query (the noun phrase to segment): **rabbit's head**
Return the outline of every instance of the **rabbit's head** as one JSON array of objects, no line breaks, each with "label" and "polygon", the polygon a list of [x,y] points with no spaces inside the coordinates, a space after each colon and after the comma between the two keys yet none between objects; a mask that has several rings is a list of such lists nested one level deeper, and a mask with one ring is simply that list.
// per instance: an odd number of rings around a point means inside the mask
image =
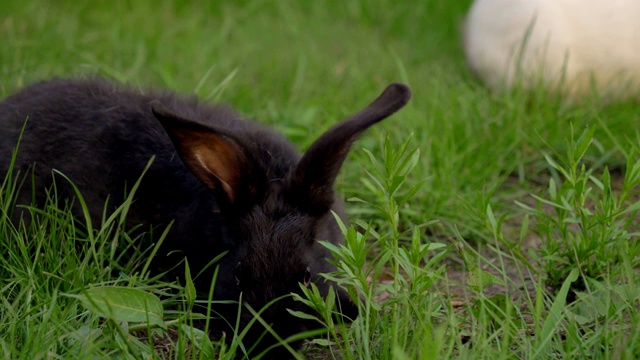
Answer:
[{"label": "rabbit's head", "polygon": [[[374,101],[362,111],[331,128],[316,140],[301,158],[288,147],[264,146],[279,141],[270,134],[264,134],[267,141],[249,140],[227,129],[213,127],[182,118],[158,103],[152,104],[152,111],[167,131],[180,157],[190,172],[213,192],[218,207],[220,223],[225,233],[223,241],[229,242],[229,253],[220,261],[214,300],[241,300],[242,305],[227,305],[227,310],[216,308],[234,328],[238,319],[242,329],[254,317],[248,307],[259,313],[261,317],[282,339],[319,325],[292,316],[287,309],[310,312],[292,299],[290,293],[300,293],[300,283],[308,287],[314,282],[324,296],[333,288],[319,274],[332,271],[333,267],[327,260],[332,254],[317,241],[327,241],[337,245],[343,241],[332,211],[343,217],[342,208],[334,193],[333,184],[354,140],[367,128],[394,113],[406,104],[410,97],[410,88],[401,84],[392,84]],[[258,348],[264,348],[278,341],[257,322],[249,330],[244,341],[249,349],[262,336]],[[358,315],[357,307],[344,290],[334,286],[341,313],[346,319],[353,319]],[[243,309],[237,318],[237,308]]]}]

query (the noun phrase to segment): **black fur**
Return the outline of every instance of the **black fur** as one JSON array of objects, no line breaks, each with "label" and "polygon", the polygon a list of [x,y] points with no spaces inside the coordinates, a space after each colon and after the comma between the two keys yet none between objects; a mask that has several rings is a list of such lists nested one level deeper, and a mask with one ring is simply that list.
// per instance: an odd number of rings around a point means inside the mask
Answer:
[{"label": "black fur", "polygon": [[[317,240],[341,243],[342,237],[330,210],[343,216],[341,201],[335,201],[332,185],[353,141],[365,129],[395,112],[409,100],[410,92],[406,85],[394,84],[366,109],[332,128],[317,140],[303,157],[281,136],[254,122],[244,120],[230,108],[197,103],[197,99],[166,92],[145,92],[115,85],[100,79],[42,81],[26,88],[0,102],[0,177],[6,172],[24,122],[28,119],[20,146],[15,169],[24,173],[35,163],[36,205],[42,205],[56,169],[70,178],[80,190],[87,203],[94,223],[100,224],[107,195],[114,206],[123,202],[127,189],[136,182],[151,157],[156,158],[137,191],[127,222],[129,226],[142,225],[141,230],[175,221],[155,263],[156,271],[168,270],[186,256],[194,275],[222,251],[230,252],[219,262],[220,270],[214,293],[215,300],[237,300],[242,292],[242,300],[257,311],[276,297],[298,291],[308,268],[323,295],[329,291],[329,285],[317,274],[334,270],[326,259],[330,254]],[[289,297],[268,308],[262,316],[283,339],[313,325],[290,316],[286,309],[304,310]],[[343,290],[337,289],[344,316],[355,319],[358,310]],[[197,279],[196,289],[207,293],[214,267]],[[213,309],[235,324],[237,304]],[[18,203],[32,203],[31,184],[26,184],[18,199]],[[59,194],[69,197],[73,194],[63,181],[56,181]],[[263,330],[255,328],[244,341],[250,347]],[[268,334],[258,346],[263,349],[276,341]],[[241,326],[251,319],[249,312],[241,311]]]}]

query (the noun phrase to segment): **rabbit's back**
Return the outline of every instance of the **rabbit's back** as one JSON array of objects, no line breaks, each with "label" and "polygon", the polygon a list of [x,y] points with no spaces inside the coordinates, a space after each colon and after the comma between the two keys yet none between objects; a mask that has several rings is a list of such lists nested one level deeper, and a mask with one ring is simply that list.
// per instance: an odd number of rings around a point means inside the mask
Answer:
[{"label": "rabbit's back", "polygon": [[470,68],[491,88],[500,89],[513,87],[520,82],[526,89],[542,84],[547,88],[580,96],[590,92],[593,84],[602,95],[624,97],[637,92],[640,79],[640,54],[636,50],[640,45],[640,2],[629,0],[602,1],[596,0],[577,1],[569,0],[477,0],[470,9],[465,26],[464,46],[466,58]]},{"label": "rabbit's back", "polygon": [[[191,239],[222,239],[220,224],[211,217],[216,204],[212,193],[186,169],[166,132],[150,111],[150,102],[159,100],[173,111],[187,118],[224,128],[256,145],[256,149],[274,156],[258,156],[260,166],[270,171],[274,177],[286,172],[297,162],[299,156],[285,139],[254,122],[244,120],[228,107],[199,104],[196,98],[185,97],[168,92],[146,92],[113,84],[99,79],[72,79],[48,81],[34,84],[10,96],[0,103],[0,125],[3,129],[0,140],[0,177],[6,173],[11,161],[11,151],[15,148],[23,126],[24,132],[21,139],[14,169],[23,175],[32,170],[37,191],[33,200],[29,183],[23,185],[18,202],[27,204],[34,200],[37,206],[42,206],[46,197],[45,189],[52,185],[54,169],[64,174],[77,186],[87,204],[94,222],[100,223],[107,198],[111,211],[124,201],[127,191],[139,179],[150,159],[155,157],[138,190],[127,220],[130,226],[166,225],[171,221],[175,221],[167,241],[188,249],[189,242],[193,242],[194,252],[202,254],[203,243]],[[61,197],[73,197],[72,190],[65,181],[56,176],[56,188]]]}]

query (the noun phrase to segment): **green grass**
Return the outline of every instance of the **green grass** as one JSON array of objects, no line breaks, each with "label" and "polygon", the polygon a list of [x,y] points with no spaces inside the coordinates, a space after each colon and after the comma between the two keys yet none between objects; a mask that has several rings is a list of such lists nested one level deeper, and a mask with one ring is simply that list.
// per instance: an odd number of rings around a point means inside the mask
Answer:
[{"label": "green grass", "polygon": [[[362,299],[362,315],[349,327],[333,323],[327,301],[307,295],[330,328],[305,355],[311,358],[388,359],[486,358],[491,359],[533,358],[568,359],[640,357],[640,315],[638,309],[638,170],[640,106],[632,102],[604,105],[594,98],[571,106],[545,92],[492,94],[475,81],[466,69],[460,47],[459,27],[470,1],[230,1],[139,1],[90,2],[62,1],[0,1],[0,98],[35,80],[75,74],[97,74],[137,86],[163,87],[194,94],[210,101],[230,103],[241,112],[276,127],[303,150],[327,127],[363,107],[391,81],[407,82],[413,89],[413,100],[404,110],[367,132],[356,145],[337,182],[338,191],[349,200],[352,227],[346,227],[346,247],[331,249],[339,255],[337,280]],[[229,346],[209,341],[191,325],[189,290],[140,275],[151,249],[142,249],[131,259],[120,255],[133,241],[118,225],[122,219],[115,215],[102,230],[89,231],[52,197],[37,223],[15,225],[6,220],[15,186],[8,177],[0,189],[0,356],[4,358],[195,357],[217,350],[223,359],[243,350],[238,338]],[[140,324],[114,320],[82,298],[83,289],[117,285],[137,289],[163,299],[168,329],[137,330]],[[167,343],[165,352],[152,346]]]}]

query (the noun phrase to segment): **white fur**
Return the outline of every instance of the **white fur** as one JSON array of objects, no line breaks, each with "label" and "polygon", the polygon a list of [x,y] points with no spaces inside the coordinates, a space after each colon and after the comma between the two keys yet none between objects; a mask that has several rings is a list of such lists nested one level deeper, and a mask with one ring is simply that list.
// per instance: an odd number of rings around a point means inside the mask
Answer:
[{"label": "white fur", "polygon": [[464,30],[464,50],[468,65],[489,87],[498,90],[510,88],[519,83],[525,88],[533,88],[540,84],[553,91],[558,90],[571,96],[581,96],[591,93],[594,89],[601,95],[621,99],[637,96],[640,92],[640,0],[476,0],[469,11]]}]

